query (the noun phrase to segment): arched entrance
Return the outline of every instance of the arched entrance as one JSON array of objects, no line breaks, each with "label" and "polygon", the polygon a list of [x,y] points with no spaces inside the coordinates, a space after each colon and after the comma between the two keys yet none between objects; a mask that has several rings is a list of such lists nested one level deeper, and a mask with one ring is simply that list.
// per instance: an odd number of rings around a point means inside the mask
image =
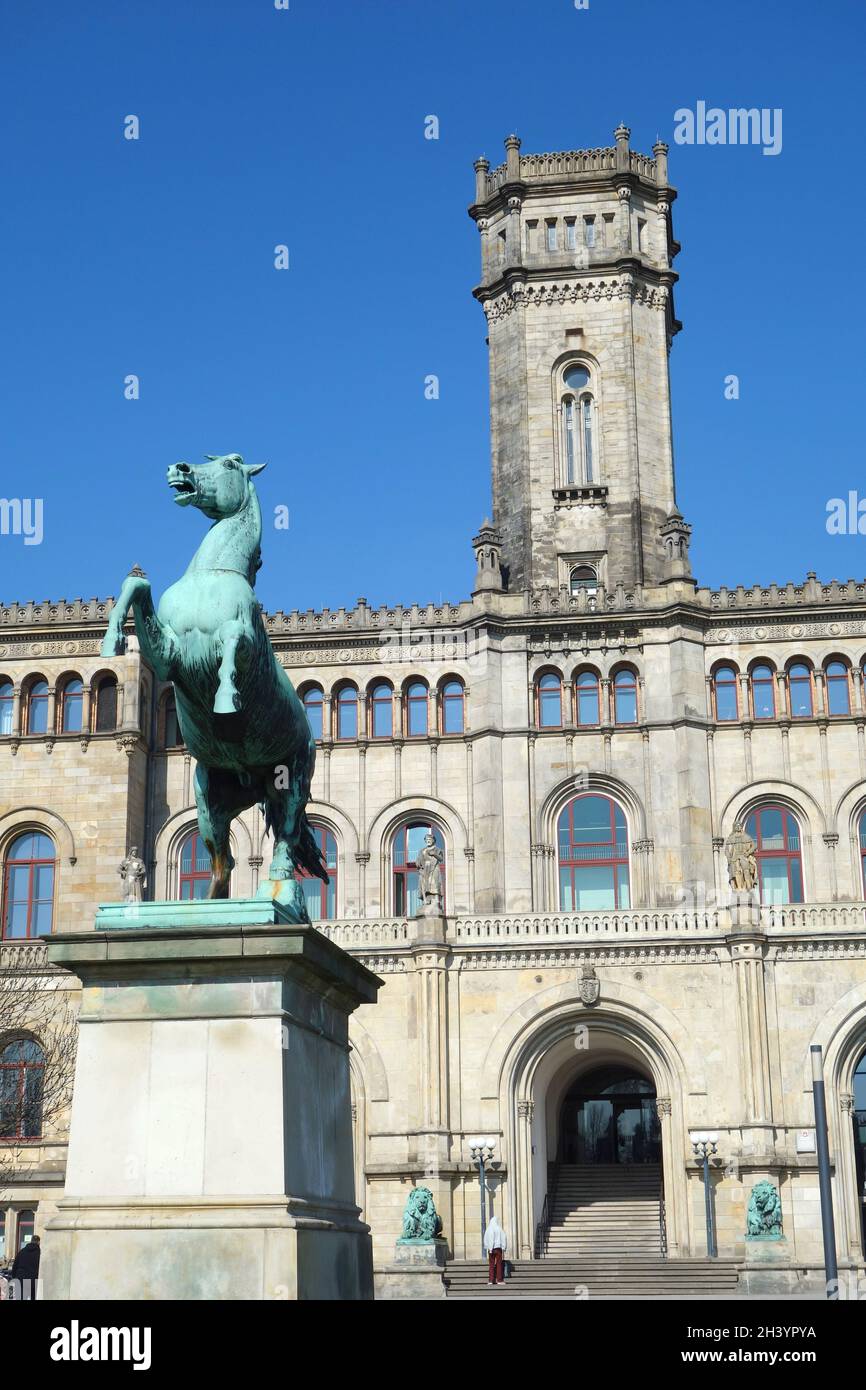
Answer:
[{"label": "arched entrance", "polygon": [[661,1129],[656,1102],[655,1083],[628,1063],[608,1063],[579,1073],[571,1085],[560,1107],[556,1161],[565,1165],[584,1164],[659,1164],[661,1159]]}]

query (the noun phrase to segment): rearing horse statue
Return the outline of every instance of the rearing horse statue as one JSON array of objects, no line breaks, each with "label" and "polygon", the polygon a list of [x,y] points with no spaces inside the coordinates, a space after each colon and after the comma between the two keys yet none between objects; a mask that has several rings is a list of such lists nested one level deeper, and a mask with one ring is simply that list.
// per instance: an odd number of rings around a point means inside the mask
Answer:
[{"label": "rearing horse statue", "polygon": [[205,465],[178,464],[168,469],[167,480],[179,506],[194,506],[214,522],[183,576],[164,593],[156,612],[148,579],[135,571],[126,578],[110,617],[102,648],[103,657],[125,652],[123,625],[130,607],[143,656],[161,680],[173,682],[180,732],[196,762],[195,789],[199,830],[213,861],[208,898],[227,898],[232,861],[229,835],[232,818],[258,802],[276,839],[269,877],[276,882],[272,893],[297,920],[309,921],[294,871],[299,868],[328,881],[327,871],[305,815],[315,760],[315,743],[304,708],[272,648],[253,587],[260,563],[261,513],[252,477],[266,465],[245,465],[240,455],[208,456]]}]

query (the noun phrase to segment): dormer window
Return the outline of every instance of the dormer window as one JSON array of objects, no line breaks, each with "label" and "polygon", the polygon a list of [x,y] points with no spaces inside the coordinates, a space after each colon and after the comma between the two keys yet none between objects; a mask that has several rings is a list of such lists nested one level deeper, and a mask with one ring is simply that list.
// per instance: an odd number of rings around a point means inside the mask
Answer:
[{"label": "dormer window", "polygon": [[565,485],[592,485],[598,481],[596,433],[596,411],[590,372],[583,364],[571,364],[563,374],[563,392],[561,400],[562,442],[562,456],[564,461]]}]

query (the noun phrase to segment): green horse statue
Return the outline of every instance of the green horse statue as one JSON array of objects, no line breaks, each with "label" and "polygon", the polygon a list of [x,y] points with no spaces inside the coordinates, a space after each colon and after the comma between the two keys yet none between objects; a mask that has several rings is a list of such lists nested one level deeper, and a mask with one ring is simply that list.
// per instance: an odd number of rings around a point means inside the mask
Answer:
[{"label": "green horse statue", "polygon": [[208,457],[204,465],[177,464],[167,470],[167,480],[178,506],[197,508],[213,522],[182,578],[165,592],[156,612],[148,579],[135,569],[124,581],[102,644],[102,656],[122,655],[126,648],[123,626],[131,607],[142,653],[160,679],[173,682],[178,720],[185,744],[196,760],[195,789],[199,830],[213,861],[208,898],[227,898],[233,861],[230,850],[230,826],[234,817],[258,802],[276,842],[269,877],[275,881],[273,894],[296,921],[309,921],[294,870],[300,869],[328,881],[327,871],[305,815],[315,760],[315,742],[303,707],[268,638],[253,583],[261,563],[261,512],[252,478],[266,465],[246,465],[238,454]]}]

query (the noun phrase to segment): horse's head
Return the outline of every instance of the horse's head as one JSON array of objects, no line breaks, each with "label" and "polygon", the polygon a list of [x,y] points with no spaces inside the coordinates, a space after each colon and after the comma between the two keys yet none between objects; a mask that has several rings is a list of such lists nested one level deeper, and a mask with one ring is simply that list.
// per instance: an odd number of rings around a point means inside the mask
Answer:
[{"label": "horse's head", "polygon": [[208,456],[205,464],[195,466],[181,461],[167,470],[168,485],[175,490],[175,501],[182,506],[193,505],[214,521],[235,515],[246,503],[250,490],[249,479],[264,468],[266,464],[246,465],[239,454],[222,456]]}]

